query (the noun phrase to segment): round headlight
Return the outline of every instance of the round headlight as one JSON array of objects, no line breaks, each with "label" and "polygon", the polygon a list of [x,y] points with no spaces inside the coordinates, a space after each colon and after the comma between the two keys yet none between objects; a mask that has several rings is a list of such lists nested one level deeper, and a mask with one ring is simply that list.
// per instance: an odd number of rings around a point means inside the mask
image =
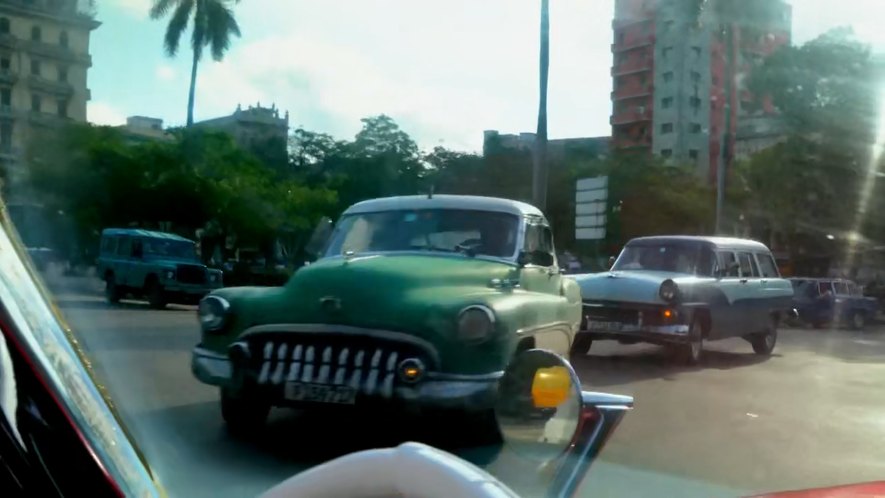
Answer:
[{"label": "round headlight", "polygon": [[174,270],[166,270],[164,273],[164,275],[167,280],[171,280],[174,279],[175,275],[175,274]]},{"label": "round headlight", "polygon": [[200,301],[198,311],[199,320],[204,331],[217,331],[224,327],[230,307],[229,301],[217,296],[208,296]]},{"label": "round headlight", "polygon": [[479,305],[473,305],[465,308],[459,313],[457,327],[458,325],[458,337],[463,340],[474,342],[478,342],[486,339],[494,330],[495,316],[492,310],[485,306]]},{"label": "round headlight", "polygon": [[669,302],[676,301],[679,296],[679,290],[677,284],[673,281],[668,279],[663,282],[660,287],[659,292],[660,297],[664,300]]},{"label": "round headlight", "polygon": [[210,273],[208,277],[209,281],[213,283],[216,282],[218,275],[215,273]]}]

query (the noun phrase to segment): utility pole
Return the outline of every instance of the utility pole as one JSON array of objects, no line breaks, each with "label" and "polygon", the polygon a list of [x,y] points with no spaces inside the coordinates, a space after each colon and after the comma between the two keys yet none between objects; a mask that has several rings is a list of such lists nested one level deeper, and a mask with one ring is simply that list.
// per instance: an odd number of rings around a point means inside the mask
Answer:
[{"label": "utility pole", "polygon": [[540,95],[537,128],[534,146],[532,180],[532,196],[533,204],[542,211],[546,211],[546,206],[548,182],[547,147],[547,94],[549,63],[549,0],[541,0],[540,45],[540,82],[539,91]]},{"label": "utility pole", "polygon": [[731,153],[732,117],[732,102],[734,93],[735,73],[733,31],[731,24],[726,23],[724,31],[726,48],[725,81],[725,92],[723,138],[720,143],[720,152],[717,162],[717,174],[715,224],[715,234],[721,235],[723,230],[724,205],[727,187],[726,181],[729,170]]}]

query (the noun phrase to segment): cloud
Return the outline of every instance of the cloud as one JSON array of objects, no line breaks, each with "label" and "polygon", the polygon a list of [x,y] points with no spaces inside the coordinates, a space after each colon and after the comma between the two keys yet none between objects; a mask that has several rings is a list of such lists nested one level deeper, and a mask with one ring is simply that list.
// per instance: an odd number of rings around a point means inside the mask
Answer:
[{"label": "cloud", "polygon": [[144,19],[148,17],[148,14],[152,4],[152,0],[109,0],[106,4],[123,11],[129,15],[140,19]]},{"label": "cloud", "polygon": [[87,117],[88,121],[95,124],[115,126],[125,124],[126,120],[126,116],[123,112],[111,105],[105,102],[96,101],[92,101],[87,104]]},{"label": "cloud", "polygon": [[157,79],[164,82],[168,82],[176,80],[177,76],[174,68],[169,65],[165,64],[161,64],[157,66],[155,71],[155,75]]}]

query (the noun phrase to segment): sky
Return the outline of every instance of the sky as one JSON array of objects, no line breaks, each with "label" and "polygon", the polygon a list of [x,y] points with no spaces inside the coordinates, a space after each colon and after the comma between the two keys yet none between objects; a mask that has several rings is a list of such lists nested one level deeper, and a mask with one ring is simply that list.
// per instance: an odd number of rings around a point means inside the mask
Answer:
[{"label": "sky", "polygon": [[[474,151],[481,149],[483,129],[495,129],[508,134],[535,130],[537,111],[539,2],[535,0],[243,0],[233,7],[242,32],[222,62],[214,62],[206,53],[198,73],[195,119],[199,120],[231,114],[238,105],[275,105],[283,112],[289,111],[289,127],[329,133],[344,140],[359,131],[361,118],[384,113],[393,117],[426,150],[435,146]],[[88,121],[101,124],[123,124],[127,116],[139,115],[163,118],[166,126],[182,125],[185,121],[190,62],[186,34],[177,58],[168,58],[161,47],[167,20],[152,21],[147,16],[151,0],[99,0],[97,19],[103,24],[94,31],[89,45],[94,62],[87,78],[93,96],[87,107]],[[551,0],[551,53],[548,101],[550,138],[609,135],[613,0]],[[793,0],[793,39],[800,44],[833,27],[851,25],[859,38],[879,49],[885,48],[885,31],[878,28],[885,12],[885,0]]]}]

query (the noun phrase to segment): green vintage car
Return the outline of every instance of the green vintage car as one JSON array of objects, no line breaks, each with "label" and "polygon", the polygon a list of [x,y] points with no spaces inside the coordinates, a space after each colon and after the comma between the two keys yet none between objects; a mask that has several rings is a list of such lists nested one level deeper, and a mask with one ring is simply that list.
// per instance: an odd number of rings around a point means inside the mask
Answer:
[{"label": "green vintage car", "polygon": [[221,412],[230,429],[253,428],[264,421],[271,405],[307,408],[386,407],[417,414],[446,409],[483,416],[492,408],[498,379],[516,351],[540,347],[566,355],[581,321],[581,295],[576,281],[563,277],[557,265],[550,227],[540,210],[522,202],[484,197],[436,195],[384,198],[357,203],[345,211],[332,232],[318,261],[299,269],[284,286],[221,288],[202,300],[198,311],[203,335],[192,356],[192,371],[198,380],[221,388]]}]

